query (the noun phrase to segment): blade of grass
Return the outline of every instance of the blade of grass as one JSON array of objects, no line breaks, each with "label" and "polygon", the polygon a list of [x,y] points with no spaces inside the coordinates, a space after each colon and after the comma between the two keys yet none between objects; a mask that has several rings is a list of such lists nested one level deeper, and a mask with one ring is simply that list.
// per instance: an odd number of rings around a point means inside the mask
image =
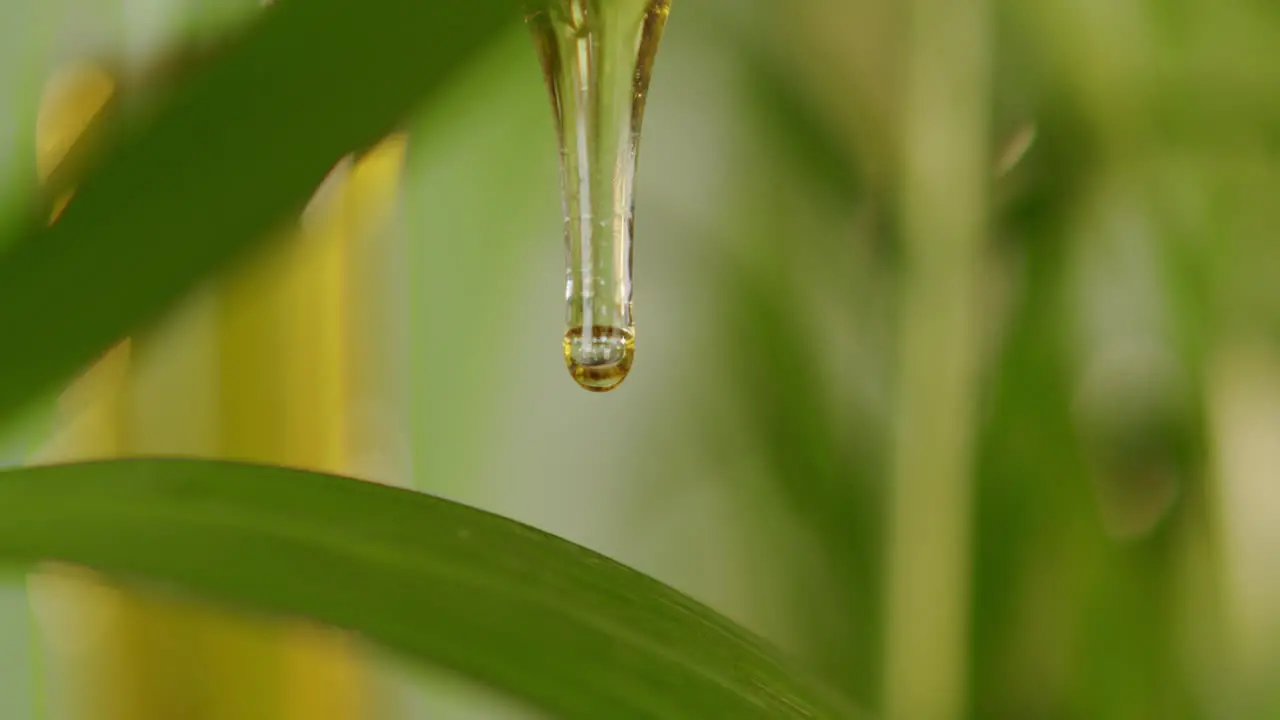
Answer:
[{"label": "blade of grass", "polygon": [[853,712],[797,674],[763,641],[678,592],[595,553],[516,522],[430,496],[329,475],[225,462],[153,459],[109,461],[0,472],[0,563],[72,562],[152,585],[173,586],[213,599],[266,612],[307,617],[351,629],[410,657],[463,672],[565,718],[850,718]]},{"label": "blade of grass", "polygon": [[6,351],[0,354],[0,417],[8,416],[86,364],[114,341],[148,321],[210,273],[229,262],[301,208],[332,165],[345,154],[366,147],[391,130],[486,45],[504,23],[518,20],[515,0],[482,0],[465,4],[413,0],[312,0],[279,3],[225,41],[215,61],[192,71],[188,79],[144,113],[114,128],[113,139],[79,185],[77,196],[56,224],[47,228],[41,215],[32,212],[0,241],[0,338],[6,338]]}]

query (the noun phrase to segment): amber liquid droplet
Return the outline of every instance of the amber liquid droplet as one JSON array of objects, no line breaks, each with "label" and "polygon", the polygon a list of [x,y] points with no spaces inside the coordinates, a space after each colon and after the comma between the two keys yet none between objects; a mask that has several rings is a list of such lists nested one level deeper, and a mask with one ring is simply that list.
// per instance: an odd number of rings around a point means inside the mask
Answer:
[{"label": "amber liquid droplet", "polygon": [[655,56],[670,7],[670,0],[527,0],[526,13],[550,95],[559,144],[566,247],[566,313],[565,356],[571,376],[585,389],[598,392],[615,388],[629,372],[634,355],[631,284],[632,277],[633,189],[642,118]]},{"label": "amber liquid droplet", "polygon": [[634,338],[630,331],[622,328],[603,326],[595,326],[591,328],[573,328],[566,332],[563,340],[565,361],[574,380],[583,388],[593,392],[606,392],[618,386],[630,371],[634,357]]}]

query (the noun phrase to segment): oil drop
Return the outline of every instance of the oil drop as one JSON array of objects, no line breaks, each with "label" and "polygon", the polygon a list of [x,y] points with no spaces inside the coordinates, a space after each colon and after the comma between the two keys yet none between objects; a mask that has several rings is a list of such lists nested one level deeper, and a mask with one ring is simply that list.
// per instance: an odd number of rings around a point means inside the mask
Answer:
[{"label": "oil drop", "polygon": [[632,273],[633,186],[642,118],[655,56],[670,7],[670,0],[526,0],[526,15],[550,95],[559,145],[566,256],[566,331],[563,342],[566,365],[575,381],[588,391],[603,392],[618,386],[630,371],[634,356],[631,279]]}]

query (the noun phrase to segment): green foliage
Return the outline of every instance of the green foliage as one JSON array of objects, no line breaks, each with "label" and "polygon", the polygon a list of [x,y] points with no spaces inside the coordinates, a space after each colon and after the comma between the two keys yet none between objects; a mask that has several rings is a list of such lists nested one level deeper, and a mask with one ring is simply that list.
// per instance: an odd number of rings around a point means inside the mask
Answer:
[{"label": "green foliage", "polygon": [[341,2],[284,3],[263,13],[263,19],[223,42],[216,61],[199,69],[146,112],[118,120],[114,139],[80,183],[74,200],[56,224],[46,228],[45,215],[33,213],[7,247],[0,265],[0,337],[23,338],[23,352],[0,354],[0,415],[8,415],[81,368],[121,336],[152,320],[209,274],[232,261],[299,212],[327,172],[342,156],[369,146],[392,129],[515,18],[513,1],[489,0],[458,16],[448,4],[387,1],[357,5]]},{"label": "green foliage", "polygon": [[[676,2],[654,80],[639,180],[636,285],[640,345],[635,375],[615,398],[579,398],[560,366],[554,139],[514,1],[288,0],[229,36],[221,53],[140,114],[119,119],[62,222],[49,229],[34,215],[0,242],[0,414],[10,422],[125,333],[144,325],[290,219],[336,159],[396,126],[412,128],[414,157],[408,175],[416,482],[492,506],[630,560],[660,536],[678,557],[646,558],[656,575],[687,573],[683,587],[784,644],[841,693],[876,709],[884,669],[890,440],[904,261],[899,172],[904,19],[898,3],[855,0]],[[1243,347],[1274,372],[1280,303],[1275,276],[1280,113],[1275,98],[1280,21],[1274,2],[1125,4],[993,2],[991,138],[999,152],[1019,129],[1034,131],[1026,157],[992,182],[991,237],[982,251],[982,361],[975,414],[967,711],[980,718],[1272,717],[1280,652],[1273,611],[1232,617],[1232,597],[1274,585],[1276,549],[1238,527],[1227,500],[1275,470],[1232,449],[1219,387]],[[748,717],[790,697],[832,717],[842,713],[760,640],[670,590],[587,551],[490,515],[422,496],[286,471],[222,464],[123,462],[0,475],[0,552],[12,560],[69,559],[261,611],[293,613],[354,628],[419,660],[443,664],[570,717]],[[681,503],[688,487],[715,493],[717,507],[748,496],[760,501],[740,519],[755,547],[786,548],[775,568],[759,553],[707,550],[727,529]],[[648,503],[641,539],[605,532],[630,496],[607,483],[655,488],[669,504]],[[1266,373],[1242,379],[1258,435],[1275,437]],[[12,81],[14,128],[28,128],[38,76]],[[772,591],[789,601],[778,622],[749,602]],[[682,510],[696,517],[683,535],[662,523]],[[5,172],[30,172],[24,147]],[[1265,482],[1242,502],[1266,508]],[[703,568],[740,568],[728,582]]]},{"label": "green foliage", "polygon": [[[0,540],[0,556],[11,565],[59,560],[78,563],[149,586],[175,587],[252,610],[303,616],[356,630],[414,658],[460,670],[566,717],[845,717],[850,712],[800,680],[761,640],[673,590],[577,546],[507,520],[445,501],[359,482],[279,469],[190,461],[126,461],[9,471],[0,480],[1,505],[12,510]],[[447,4],[392,1],[355,6],[342,2],[286,3],[229,40],[143,115],[115,115],[106,150],[89,161],[69,210],[49,229],[35,217],[0,261],[0,335],[23,340],[3,357],[0,414],[12,413],[89,361],[123,333],[159,316],[165,308],[294,215],[334,161],[392,130],[423,98],[436,91],[512,17],[510,2],[475,5],[460,18]]]},{"label": "green foliage", "polygon": [[0,560],[10,565],[57,560],[81,564],[154,588],[175,588],[251,610],[306,617],[355,630],[414,659],[459,670],[565,718],[824,718],[851,717],[849,710],[808,683],[762,641],[689,598],[593,552],[504,518],[432,497],[355,480],[277,468],[202,461],[134,460],[13,470],[0,473],[0,506],[10,509],[0,530]]}]

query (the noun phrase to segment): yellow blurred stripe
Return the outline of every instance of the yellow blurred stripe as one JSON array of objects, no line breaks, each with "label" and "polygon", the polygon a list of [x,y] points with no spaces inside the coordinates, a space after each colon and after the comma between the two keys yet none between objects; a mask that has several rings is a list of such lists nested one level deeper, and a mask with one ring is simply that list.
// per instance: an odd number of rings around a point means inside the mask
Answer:
[{"label": "yellow blurred stripe", "polygon": [[[353,381],[363,359],[354,344],[349,325],[368,314],[350,279],[350,269],[392,208],[404,152],[404,138],[396,135],[359,159],[342,163],[325,184],[297,228],[261,256],[216,285],[204,325],[197,320],[179,336],[150,337],[141,344],[124,342],[71,385],[63,398],[61,430],[43,455],[64,460],[137,453],[183,452],[337,472],[351,472]],[[194,604],[121,592],[76,573],[62,573],[58,591],[74,593],[86,615],[101,621],[90,643],[84,716],[106,720],[291,720],[361,720],[375,714],[375,693],[351,639],[340,633],[295,623],[252,621]],[[48,87],[38,121],[39,171],[46,179],[116,90],[112,77],[91,65],[61,73]],[[170,358],[164,371],[142,365],[159,356]],[[186,398],[207,396],[212,402],[186,402]]]}]

